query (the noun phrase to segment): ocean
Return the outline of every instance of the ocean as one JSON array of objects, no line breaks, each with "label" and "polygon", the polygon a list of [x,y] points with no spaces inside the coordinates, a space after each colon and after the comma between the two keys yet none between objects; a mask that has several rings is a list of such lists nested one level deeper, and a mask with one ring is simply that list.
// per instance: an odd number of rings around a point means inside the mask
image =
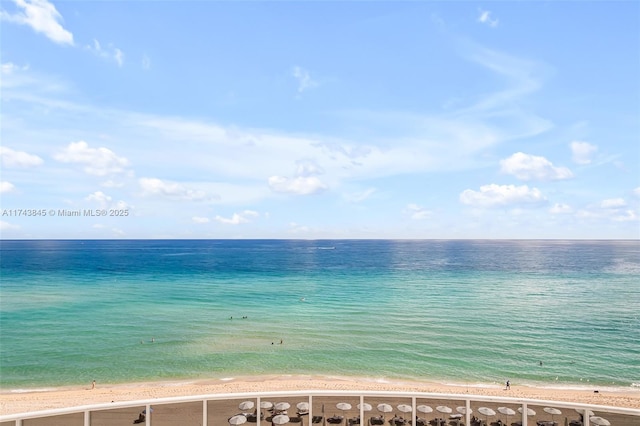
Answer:
[{"label": "ocean", "polygon": [[639,241],[347,240],[59,240],[1,241],[0,246],[0,389],[5,390],[30,389],[82,384],[162,381],[266,375],[356,376],[376,380],[413,380],[489,387],[505,383],[566,388],[640,388],[640,245]]}]

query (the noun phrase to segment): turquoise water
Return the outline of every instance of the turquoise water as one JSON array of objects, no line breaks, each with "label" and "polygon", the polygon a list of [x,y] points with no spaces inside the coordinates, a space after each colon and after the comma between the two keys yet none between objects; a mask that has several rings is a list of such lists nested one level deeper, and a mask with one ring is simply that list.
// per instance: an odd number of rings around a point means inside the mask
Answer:
[{"label": "turquoise water", "polygon": [[640,387],[640,244],[636,241],[311,241],[265,240],[155,241],[1,241],[0,374],[2,389],[28,388],[90,383],[91,379],[107,383],[279,374],[306,374],[360,376],[376,379],[408,379],[479,385],[504,383],[567,387],[589,386]]}]

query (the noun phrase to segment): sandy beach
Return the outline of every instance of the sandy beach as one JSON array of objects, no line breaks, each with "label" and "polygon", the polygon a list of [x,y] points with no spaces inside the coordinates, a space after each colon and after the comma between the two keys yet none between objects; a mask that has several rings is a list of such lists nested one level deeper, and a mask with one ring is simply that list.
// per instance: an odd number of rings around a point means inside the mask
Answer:
[{"label": "sandy beach", "polygon": [[93,390],[90,383],[85,386],[57,388],[50,390],[15,392],[1,392],[0,397],[0,413],[9,414],[92,404],[140,400],[158,398],[208,394],[268,391],[321,390],[359,390],[443,393],[470,395],[504,396],[545,400],[576,402],[617,407],[640,409],[640,391],[621,391],[588,389],[578,390],[539,388],[514,385],[507,391],[502,386],[486,387],[460,385],[456,386],[424,382],[376,381],[362,378],[340,377],[285,376],[250,377],[204,380],[185,382],[166,382],[107,385],[98,383]]}]

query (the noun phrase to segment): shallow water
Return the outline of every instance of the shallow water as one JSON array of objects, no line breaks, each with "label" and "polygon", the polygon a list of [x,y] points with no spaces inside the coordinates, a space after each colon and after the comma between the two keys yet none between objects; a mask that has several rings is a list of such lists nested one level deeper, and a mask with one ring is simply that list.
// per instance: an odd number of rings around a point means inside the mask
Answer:
[{"label": "shallow water", "polygon": [[2,389],[90,383],[94,379],[101,383],[270,374],[303,374],[342,375],[488,385],[504,383],[567,387],[593,386],[640,387],[640,243],[633,241],[393,241],[389,240],[327,241],[273,240],[142,240],[138,241],[1,241],[0,353]]}]

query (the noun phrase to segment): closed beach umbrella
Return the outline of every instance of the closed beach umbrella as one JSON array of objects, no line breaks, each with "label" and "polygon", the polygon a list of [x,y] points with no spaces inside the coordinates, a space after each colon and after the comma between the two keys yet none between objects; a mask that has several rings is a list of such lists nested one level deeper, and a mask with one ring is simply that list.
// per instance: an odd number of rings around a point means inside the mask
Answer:
[{"label": "closed beach umbrella", "polygon": [[606,419],[598,416],[593,416],[589,418],[590,422],[598,426],[610,426],[610,422]]},{"label": "closed beach umbrella", "polygon": [[234,426],[241,425],[247,422],[247,418],[243,415],[235,415],[228,419],[229,424]]},{"label": "closed beach umbrella", "polygon": [[[536,414],[535,410],[531,409],[532,408],[527,408],[527,416],[535,416]],[[517,410],[521,415],[523,411],[522,407],[520,407]]]},{"label": "closed beach umbrella", "polygon": [[515,411],[513,409],[506,407],[498,407],[498,411],[506,416],[506,418],[505,422],[508,426],[508,417],[511,415],[515,415]]},{"label": "closed beach umbrella", "polygon": [[559,409],[551,407],[546,407],[542,410],[552,415],[552,422],[554,418],[554,415],[560,415],[561,413],[561,411]]},{"label": "closed beach umbrella", "polygon": [[275,424],[280,425],[288,423],[290,420],[290,419],[287,415],[281,414],[279,415],[277,415],[272,418],[272,422]]},{"label": "closed beach umbrella", "polygon": [[239,404],[239,409],[243,411],[250,410],[255,406],[254,402],[252,401],[244,401]]}]

